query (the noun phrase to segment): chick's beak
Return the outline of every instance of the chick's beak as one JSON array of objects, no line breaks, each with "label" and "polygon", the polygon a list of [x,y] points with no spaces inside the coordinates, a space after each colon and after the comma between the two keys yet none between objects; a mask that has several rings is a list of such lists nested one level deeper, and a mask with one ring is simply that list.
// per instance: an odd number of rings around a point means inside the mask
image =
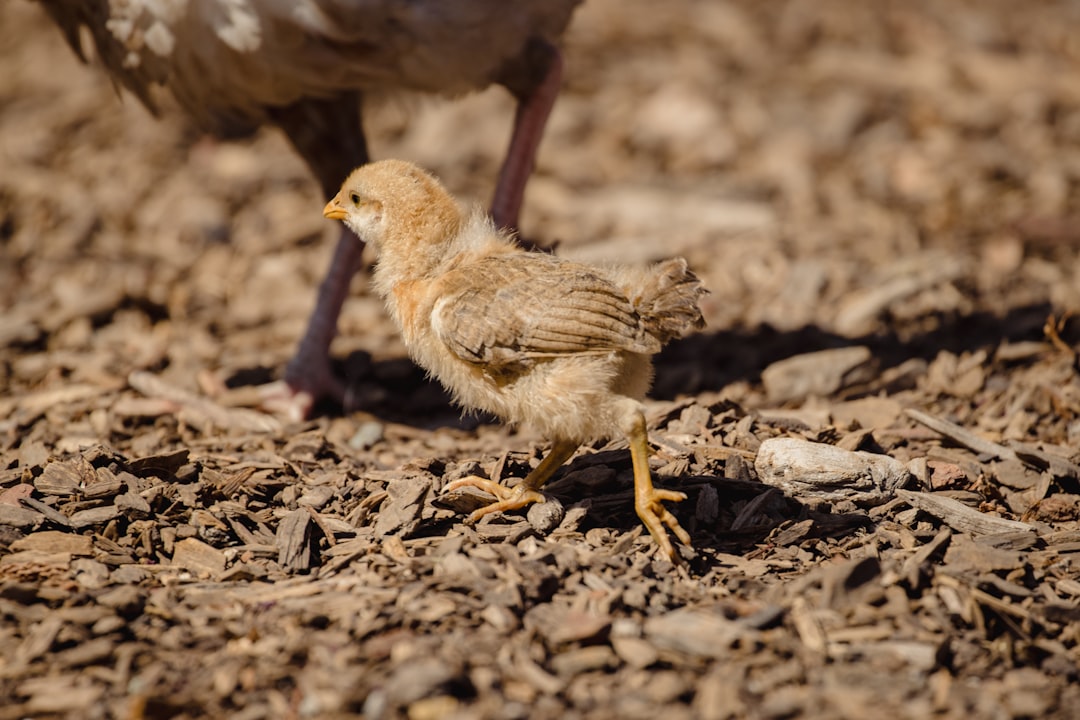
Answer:
[{"label": "chick's beak", "polygon": [[343,220],[347,214],[345,209],[340,202],[339,196],[335,196],[324,208],[324,217],[336,220]]}]

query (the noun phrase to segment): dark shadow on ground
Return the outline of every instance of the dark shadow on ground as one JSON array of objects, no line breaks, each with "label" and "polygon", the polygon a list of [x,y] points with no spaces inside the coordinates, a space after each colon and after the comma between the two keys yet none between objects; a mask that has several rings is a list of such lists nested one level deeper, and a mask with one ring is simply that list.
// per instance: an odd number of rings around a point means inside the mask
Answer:
[{"label": "dark shadow on ground", "polygon": [[[968,315],[938,315],[919,318],[919,327],[906,327],[858,337],[846,337],[812,326],[781,332],[769,326],[699,333],[670,344],[656,359],[656,378],[650,397],[666,400],[721,389],[736,381],[759,382],[762,371],[774,362],[796,355],[829,349],[862,345],[870,348],[879,372],[915,358],[931,361],[944,349],[954,353],[995,348],[1003,343],[1044,339],[1043,326],[1053,308],[1048,304],[1042,303],[1009,310],[1004,316],[982,311]],[[406,357],[375,361],[366,353],[356,352],[336,362],[336,370],[349,386],[348,410],[368,413],[388,422],[402,423],[429,430],[452,428],[468,430],[498,421],[488,414],[464,413],[452,403],[447,392]],[[238,371],[226,381],[230,387],[267,382],[274,378],[268,368],[251,368]],[[1080,322],[1071,322],[1063,329],[1062,338],[1071,345],[1080,342]],[[316,415],[342,415],[343,409],[334,402],[323,402],[316,407]]]},{"label": "dark shadow on ground", "polygon": [[[919,318],[920,327],[900,328],[858,337],[844,337],[812,325],[792,331],[778,331],[768,326],[700,333],[670,344],[656,359],[656,378],[651,396],[657,399],[672,399],[677,396],[719,390],[736,381],[758,382],[762,371],[772,363],[796,355],[829,349],[862,345],[870,349],[880,371],[916,358],[930,361],[944,350],[955,353],[994,348],[1005,342],[1043,340],[1043,325],[1053,309],[1049,304],[1041,303],[1012,309],[1004,315],[982,312],[965,315],[936,315]],[[1080,323],[1073,322],[1063,330],[1063,339],[1071,345],[1080,340]]]},{"label": "dark shadow on ground", "polygon": [[[451,398],[439,383],[427,377],[425,372],[407,358],[396,358],[374,362],[368,353],[357,351],[342,359],[334,360],[334,369],[338,377],[345,378],[347,387],[346,409],[334,400],[325,399],[316,404],[312,415],[338,417],[349,412],[367,413],[387,422],[404,424],[430,431],[447,428],[470,430],[485,424],[497,424],[497,419],[485,413],[465,412],[451,402]],[[232,388],[266,384],[280,376],[280,372],[268,367],[253,367],[238,370],[225,380],[226,387]]]}]

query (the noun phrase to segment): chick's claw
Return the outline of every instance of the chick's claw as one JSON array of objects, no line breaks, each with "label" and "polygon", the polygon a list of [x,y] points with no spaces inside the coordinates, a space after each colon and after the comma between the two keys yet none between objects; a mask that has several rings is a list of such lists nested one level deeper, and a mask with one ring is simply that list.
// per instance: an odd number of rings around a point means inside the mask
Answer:
[{"label": "chick's claw", "polygon": [[686,530],[682,528],[677,519],[661,502],[666,501],[677,502],[685,500],[687,496],[681,492],[659,489],[652,489],[647,493],[638,495],[635,502],[635,509],[638,516],[649,531],[654,540],[663,552],[673,560],[678,560],[677,555],[665,529],[665,524],[683,545],[692,546],[692,541]]},{"label": "chick's claw", "polygon": [[531,503],[546,501],[542,494],[527,487],[525,481],[511,489],[491,480],[474,476],[469,476],[451,482],[446,489],[447,493],[465,487],[475,487],[492,495],[497,499],[494,503],[479,509],[470,514],[467,521],[471,524],[475,524],[483,517],[492,513],[520,509]]}]

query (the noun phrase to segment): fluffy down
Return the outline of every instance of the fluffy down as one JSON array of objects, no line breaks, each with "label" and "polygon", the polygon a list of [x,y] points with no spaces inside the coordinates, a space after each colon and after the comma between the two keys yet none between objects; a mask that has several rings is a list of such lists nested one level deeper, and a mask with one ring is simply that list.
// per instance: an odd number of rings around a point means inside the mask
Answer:
[{"label": "fluffy down", "polygon": [[407,162],[387,160],[356,169],[324,211],[328,217],[342,220],[377,250],[374,287],[383,296],[413,359],[446,386],[462,406],[490,411],[507,421],[532,425],[553,441],[553,451],[513,492],[477,477],[468,480],[501,498],[493,507],[503,511],[542,498],[536,490],[586,440],[624,435],[631,441],[638,513],[667,555],[676,557],[664,525],[689,545],[689,537],[659,501],[683,499],[683,494],[653,489],[648,468],[644,418],[640,402],[649,387],[652,373],[651,358],[669,340],[704,325],[697,299],[705,292],[682,258],[641,269],[593,267],[521,250],[482,213],[464,214],[435,178]]}]

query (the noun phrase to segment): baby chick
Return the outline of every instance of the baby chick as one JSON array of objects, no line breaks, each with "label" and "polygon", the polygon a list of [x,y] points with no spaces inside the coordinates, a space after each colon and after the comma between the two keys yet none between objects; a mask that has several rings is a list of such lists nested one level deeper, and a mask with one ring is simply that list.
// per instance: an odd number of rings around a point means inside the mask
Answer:
[{"label": "baby chick", "polygon": [[697,300],[705,291],[680,257],[643,269],[593,267],[522,250],[482,212],[463,213],[445,188],[432,175],[405,161],[385,160],[355,169],[323,211],[326,218],[339,219],[377,251],[372,287],[383,297],[413,360],[441,381],[461,406],[488,411],[509,422],[530,424],[553,441],[551,452],[513,489],[474,476],[451,483],[449,490],[470,484],[491,493],[498,501],[473,513],[472,521],[492,512],[516,509],[544,499],[538,490],[584,441],[624,435],[629,439],[635,479],[635,510],[665,555],[678,559],[665,527],[687,546],[691,538],[662,503],[686,499],[684,493],[653,488],[649,467],[646,425],[641,402],[652,379],[651,357],[668,341],[704,324]]}]

